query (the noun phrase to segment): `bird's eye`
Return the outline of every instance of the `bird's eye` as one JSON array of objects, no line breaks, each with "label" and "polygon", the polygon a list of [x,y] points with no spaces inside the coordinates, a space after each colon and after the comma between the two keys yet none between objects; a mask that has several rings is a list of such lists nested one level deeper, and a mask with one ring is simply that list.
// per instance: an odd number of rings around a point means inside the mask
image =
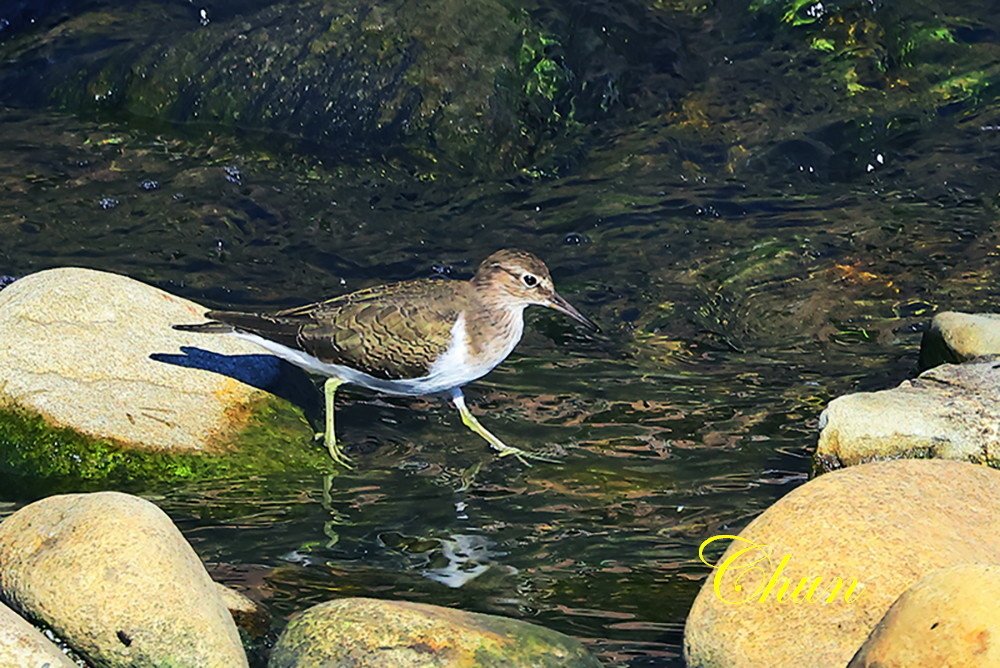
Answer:
[{"label": "bird's eye", "polygon": [[536,286],[538,282],[538,278],[531,274],[525,274],[522,278],[525,285],[530,288]]}]

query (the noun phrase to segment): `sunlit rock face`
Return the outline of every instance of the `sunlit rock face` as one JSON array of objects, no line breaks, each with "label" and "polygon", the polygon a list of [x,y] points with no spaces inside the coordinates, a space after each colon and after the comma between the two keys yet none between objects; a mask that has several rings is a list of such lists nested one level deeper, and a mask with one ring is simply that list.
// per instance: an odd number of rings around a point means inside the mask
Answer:
[{"label": "sunlit rock face", "polygon": [[0,524],[0,594],[25,614],[46,624],[95,666],[158,665],[239,668],[248,664],[232,617],[196,553],[163,511],[144,499],[116,492],[52,496],[26,506]]},{"label": "sunlit rock face", "polygon": [[686,623],[684,639],[686,663],[694,668],[728,668],[758,666],[845,666],[896,599],[912,585],[935,570],[957,564],[996,563],[1000,555],[1000,471],[967,463],[938,461],[902,460],[866,464],[822,475],[784,496],[748,525],[717,560],[693,604]]},{"label": "sunlit rock face", "polygon": [[6,344],[0,350],[0,470],[22,476],[91,478],[189,476],[210,470],[248,468],[259,471],[298,463],[309,467],[326,461],[319,449],[311,446],[311,431],[294,404],[267,391],[281,386],[285,366],[253,345],[233,338],[178,332],[171,325],[203,321],[204,307],[122,275],[77,268],[59,268],[25,276],[0,292],[0,335]]},{"label": "sunlit rock face", "polygon": [[8,607],[0,602],[0,665],[13,666],[49,666],[49,668],[72,668],[76,665],[39,631]]},{"label": "sunlit rock face", "polygon": [[1000,358],[988,358],[959,365],[941,365],[890,390],[850,394],[834,399],[820,416],[821,431],[815,457],[816,467],[822,471],[875,460],[909,457],[950,459],[999,466],[1000,460]]},{"label": "sunlit rock face", "polygon": [[996,604],[1000,591],[1000,566],[985,563],[956,566],[935,571],[911,587],[899,597],[882,619],[850,663],[847,668],[903,668],[907,666],[952,666],[956,668],[975,668],[1000,664],[1000,646],[995,642],[996,631],[1000,626],[1000,608]]},{"label": "sunlit rock face", "polygon": [[305,611],[289,624],[278,640],[268,664],[269,668],[305,668],[309,666],[353,667],[396,666],[400,668],[419,668],[427,666],[468,666],[472,668],[490,668],[494,666],[509,666],[513,668],[597,668],[601,665],[576,639],[523,621],[418,603],[360,598],[346,598],[319,604]]},{"label": "sunlit rock face", "polygon": [[981,356],[1000,355],[1000,314],[988,313],[964,313],[947,311],[937,314],[921,340],[920,365],[923,370],[940,364],[962,362]]}]

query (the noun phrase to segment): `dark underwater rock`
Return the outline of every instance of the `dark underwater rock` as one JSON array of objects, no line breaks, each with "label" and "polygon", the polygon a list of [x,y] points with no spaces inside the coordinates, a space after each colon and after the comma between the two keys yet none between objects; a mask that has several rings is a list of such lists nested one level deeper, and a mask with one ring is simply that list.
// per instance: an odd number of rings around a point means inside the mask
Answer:
[{"label": "dark underwater rock", "polygon": [[429,161],[502,170],[522,164],[546,133],[558,129],[564,121],[552,106],[570,77],[559,64],[545,59],[540,30],[523,12],[495,0],[473,3],[451,0],[415,4],[398,1],[372,5],[354,2],[313,2],[280,4],[241,16],[204,20],[151,4],[82,13],[25,42],[16,50],[20,65],[0,75],[4,102],[56,103],[68,109],[109,111],[163,122],[200,123],[232,129],[265,131],[316,145],[325,154],[403,146]]},{"label": "dark underwater rock", "polygon": [[660,107],[681,81],[677,68],[677,41],[668,16],[641,3],[544,3],[536,8],[513,0],[428,0],[419,4],[395,0],[377,3],[342,0],[331,2],[276,3],[256,10],[252,2],[216,10],[149,2],[128,6],[92,4],[9,39],[0,53],[10,65],[0,70],[0,104],[57,105],[75,112],[101,112],[166,123],[200,124],[233,132],[263,132],[325,156],[403,154],[429,170],[451,167],[482,172],[507,172],[527,165],[558,138],[649,97]]}]

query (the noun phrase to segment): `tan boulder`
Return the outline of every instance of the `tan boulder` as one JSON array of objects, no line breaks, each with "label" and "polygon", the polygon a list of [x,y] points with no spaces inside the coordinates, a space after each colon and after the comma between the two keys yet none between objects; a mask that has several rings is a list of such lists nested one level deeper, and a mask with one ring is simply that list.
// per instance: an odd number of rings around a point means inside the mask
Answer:
[{"label": "tan boulder", "polygon": [[815,457],[816,467],[824,471],[874,460],[898,458],[932,458],[960,460],[997,466],[1000,462],[1000,360],[983,359],[963,364],[938,366],[890,390],[845,395],[832,401],[820,417],[821,431]]},{"label": "tan boulder", "polygon": [[599,668],[600,664],[577,640],[546,628],[518,620],[417,603],[359,598],[345,598],[316,605],[293,619],[278,639],[268,668],[303,668],[319,666],[326,668],[467,668],[503,666],[511,668]]},{"label": "tan boulder", "polygon": [[0,603],[0,666],[7,668],[76,668],[76,665],[39,631],[8,607]]},{"label": "tan boulder", "polygon": [[976,668],[1000,665],[1000,565],[972,564],[935,571],[908,589],[899,597],[872,632],[850,664],[848,668],[908,668],[914,666],[931,666],[941,668]]},{"label": "tan boulder", "polygon": [[[790,492],[750,523],[720,558],[714,558],[714,546],[710,545],[708,560],[716,566],[698,594],[687,619],[684,642],[686,659],[690,668],[718,668],[786,666],[827,668],[846,665],[895,600],[908,588],[936,569],[961,564],[1000,562],[1000,473],[988,467],[951,461],[901,460],[864,464],[823,475]],[[817,587],[811,599],[805,600],[814,583]],[[772,589],[765,591],[778,570]]]},{"label": "tan boulder", "polygon": [[1000,314],[985,313],[973,314],[954,312],[942,312],[934,317],[928,330],[924,332],[921,342],[919,362],[921,369],[927,369],[945,363],[960,363],[980,356],[1000,355]]},{"label": "tan boulder", "polygon": [[241,360],[235,375],[257,376],[262,382],[277,375],[277,359],[262,357],[262,349],[232,337],[202,335],[170,329],[173,324],[203,321],[204,307],[127,277],[88,269],[60,268],[25,276],[0,292],[0,406],[18,407],[42,415],[48,423],[132,447],[176,451],[210,451],[225,446],[244,425],[254,404],[266,393],[223,373],[155,360],[150,355],[173,355],[182,359],[181,347],[196,348],[216,354],[221,365],[227,356],[258,356]]},{"label": "tan boulder", "polygon": [[248,665],[235,624],[198,556],[166,515],[153,504],[136,497],[115,492],[52,496],[24,507],[0,523],[0,595],[21,613],[44,623],[95,666],[163,666],[201,668],[235,668]]}]

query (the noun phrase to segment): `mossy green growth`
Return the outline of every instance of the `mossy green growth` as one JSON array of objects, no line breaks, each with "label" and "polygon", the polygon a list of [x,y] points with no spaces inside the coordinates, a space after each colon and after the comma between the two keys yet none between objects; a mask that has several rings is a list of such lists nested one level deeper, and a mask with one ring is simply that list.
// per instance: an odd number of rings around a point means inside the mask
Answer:
[{"label": "mossy green growth", "polygon": [[825,52],[832,52],[836,51],[836,45],[832,40],[825,38],[817,37],[812,40],[810,45],[812,49]]},{"label": "mossy green growth", "polygon": [[53,427],[41,415],[19,408],[0,408],[0,475],[38,479],[62,479],[113,482],[137,480],[175,480],[225,477],[244,474],[263,475],[293,470],[331,471],[333,466],[325,450],[312,442],[312,432],[300,409],[283,400],[269,396],[253,406],[248,424],[221,450],[210,454],[184,453],[128,448],[105,439],[89,437],[70,428]]},{"label": "mossy green growth", "polygon": [[524,89],[526,94],[539,96],[549,101],[554,101],[565,89],[567,74],[551,56],[549,51],[560,46],[558,38],[553,35],[525,31],[518,59],[518,65],[525,79]]},{"label": "mossy green growth", "polygon": [[753,0],[748,7],[753,12],[758,12],[775,8],[783,9],[781,21],[794,26],[809,25],[818,21],[823,16],[823,6],[816,0]]}]

